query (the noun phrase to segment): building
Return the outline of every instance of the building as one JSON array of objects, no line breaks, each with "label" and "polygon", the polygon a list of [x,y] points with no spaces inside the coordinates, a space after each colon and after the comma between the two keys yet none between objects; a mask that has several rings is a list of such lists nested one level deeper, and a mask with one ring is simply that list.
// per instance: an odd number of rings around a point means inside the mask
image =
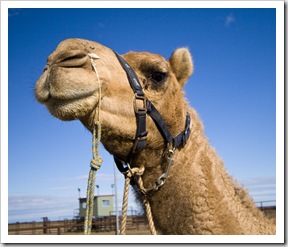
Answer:
[{"label": "building", "polygon": [[[109,216],[111,212],[112,214],[114,209],[114,204],[113,195],[97,195],[99,196],[94,196],[94,201],[93,216],[98,217],[105,216]],[[86,198],[79,198],[79,216],[81,217],[85,217],[86,209]]]}]

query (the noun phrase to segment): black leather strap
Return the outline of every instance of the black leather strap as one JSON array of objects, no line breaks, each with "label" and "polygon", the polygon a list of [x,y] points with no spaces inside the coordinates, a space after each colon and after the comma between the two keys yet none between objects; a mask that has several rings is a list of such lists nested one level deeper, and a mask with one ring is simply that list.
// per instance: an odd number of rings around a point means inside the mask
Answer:
[{"label": "black leather strap", "polygon": [[177,136],[173,139],[173,144],[174,148],[183,148],[187,142],[187,141],[189,138],[191,132],[190,127],[190,122],[191,122],[189,113],[187,113],[186,117],[185,130],[183,131]]},{"label": "black leather strap", "polygon": [[[140,152],[145,148],[147,141],[147,136],[148,132],[146,130],[146,115],[147,111],[146,106],[146,98],[145,96],[138,78],[136,74],[129,64],[118,54],[114,52],[120,63],[126,73],[131,87],[135,95],[134,103],[134,107],[136,118],[136,122],[137,126],[134,144],[129,158],[128,160],[130,160],[132,155],[135,153],[139,153]],[[136,101],[142,101],[142,107],[139,108]]]},{"label": "black leather strap", "polygon": [[170,143],[173,141],[173,137],[170,133],[167,126],[164,121],[157,109],[154,106],[151,102],[147,100],[147,113],[150,115],[157,127],[160,132],[166,143]]},{"label": "black leather strap", "polygon": [[148,99],[147,101],[147,112],[151,117],[155,123],[159,131],[166,142],[166,143],[170,144],[172,143],[174,149],[175,147],[175,149],[184,147],[190,135],[190,116],[188,112],[186,116],[185,129],[180,134],[175,137],[173,137],[163,119],[160,114],[154,106]]},{"label": "black leather strap", "polygon": [[143,91],[140,83],[137,76],[134,71],[130,66],[120,55],[115,52],[114,52],[119,61],[121,65],[125,71],[127,75],[130,85],[133,90],[133,92],[140,96],[144,96],[144,92]]}]

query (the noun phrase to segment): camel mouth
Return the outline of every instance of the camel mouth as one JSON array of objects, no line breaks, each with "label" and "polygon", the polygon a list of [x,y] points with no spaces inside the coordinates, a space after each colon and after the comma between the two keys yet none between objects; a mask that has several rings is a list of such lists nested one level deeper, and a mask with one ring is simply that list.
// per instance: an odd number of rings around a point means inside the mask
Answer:
[{"label": "camel mouth", "polygon": [[95,95],[92,93],[89,94],[77,95],[77,97],[65,98],[58,97],[54,97],[50,95],[49,99],[45,102],[46,105],[51,107],[58,108],[56,107],[61,106],[65,105],[68,106],[68,105],[77,103],[79,100],[79,102],[84,100],[88,98],[88,97],[92,97]]},{"label": "camel mouth", "polygon": [[70,86],[56,87],[60,83],[56,80],[53,80],[53,82],[49,80],[49,76],[45,71],[45,74],[39,79],[35,89],[35,95],[38,102],[45,105],[53,116],[62,120],[73,120],[78,119],[86,116],[98,105],[99,99],[99,90],[98,86],[82,88],[76,85],[76,87],[72,82]]},{"label": "camel mouth", "polygon": [[78,119],[82,117],[84,117],[91,113],[95,107],[99,104],[99,99],[97,94],[93,93],[86,93],[88,94],[77,95],[77,97],[65,98],[53,97],[52,95],[45,103],[45,104],[51,114],[56,117],[62,120],[66,121]]},{"label": "camel mouth", "polygon": [[54,85],[56,85],[60,83],[56,81],[50,82],[52,81],[47,80],[47,76],[44,76],[44,78],[41,77],[38,81],[36,85],[35,92],[35,96],[39,103],[44,104],[50,104],[48,105],[55,104],[53,105],[62,104],[67,104],[75,102],[79,100],[82,100],[88,97],[96,96],[97,93],[98,95],[99,90],[97,87],[91,88],[83,88],[81,91],[81,88],[74,87],[68,88],[63,89],[58,87],[54,87]]},{"label": "camel mouth", "polygon": [[62,53],[56,57],[50,57],[42,75],[36,83],[35,92],[36,99],[47,107],[50,113],[54,116],[62,120],[72,120],[87,116],[95,107],[98,103],[99,99],[99,86],[103,87],[96,82],[95,75],[91,68],[90,60],[87,53],[77,50],[73,50],[68,52]]}]

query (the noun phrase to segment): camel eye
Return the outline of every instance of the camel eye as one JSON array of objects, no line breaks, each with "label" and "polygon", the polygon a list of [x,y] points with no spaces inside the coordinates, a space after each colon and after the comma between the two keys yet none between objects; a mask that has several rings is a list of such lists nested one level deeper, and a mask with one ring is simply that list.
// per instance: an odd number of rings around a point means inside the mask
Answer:
[{"label": "camel eye", "polygon": [[151,76],[151,80],[156,83],[162,83],[166,80],[167,76],[167,74],[162,72],[154,72]]}]

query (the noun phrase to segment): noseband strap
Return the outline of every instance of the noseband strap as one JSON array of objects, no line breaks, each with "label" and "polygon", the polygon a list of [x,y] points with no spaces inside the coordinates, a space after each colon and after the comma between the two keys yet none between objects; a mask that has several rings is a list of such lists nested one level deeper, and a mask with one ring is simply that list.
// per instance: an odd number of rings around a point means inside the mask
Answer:
[{"label": "noseband strap", "polygon": [[123,162],[120,158],[114,156],[115,161],[118,168],[122,173],[128,170],[126,167],[124,169],[123,165],[130,163],[134,154],[141,152],[145,148],[147,141],[146,118],[146,116],[148,113],[153,120],[167,145],[172,145],[172,149],[180,149],[184,147],[190,135],[190,116],[188,111],[186,117],[185,128],[180,134],[175,137],[171,134],[165,122],[158,111],[150,101],[146,97],[144,93],[138,78],[136,74],[129,64],[124,60],[122,56],[114,52],[120,63],[126,73],[131,87],[135,95],[134,103],[134,107],[136,119],[137,127],[135,139],[133,147],[129,156],[126,161]]}]

